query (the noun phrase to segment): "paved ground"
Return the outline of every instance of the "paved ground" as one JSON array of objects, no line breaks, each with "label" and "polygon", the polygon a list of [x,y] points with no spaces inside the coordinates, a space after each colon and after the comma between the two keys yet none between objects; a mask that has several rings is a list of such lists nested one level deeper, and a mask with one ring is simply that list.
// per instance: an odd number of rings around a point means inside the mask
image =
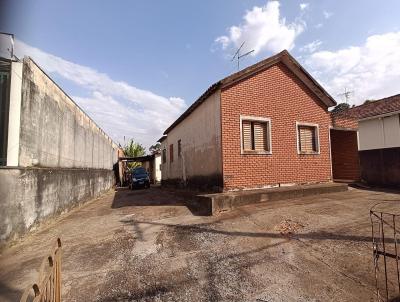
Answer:
[{"label": "paved ground", "polygon": [[[254,206],[248,206],[214,217],[197,216],[184,205],[184,199],[156,188],[148,190],[135,191],[121,190],[110,193],[73,211],[47,226],[29,235],[22,241],[4,251],[0,257],[0,301],[18,301],[22,290],[30,281],[35,280],[41,260],[57,236],[61,236],[64,245],[63,258],[63,301],[303,301],[373,301],[374,285],[370,237],[369,209],[372,204],[384,200],[399,200],[399,194],[355,190]],[[292,235],[284,235],[290,230]]]}]

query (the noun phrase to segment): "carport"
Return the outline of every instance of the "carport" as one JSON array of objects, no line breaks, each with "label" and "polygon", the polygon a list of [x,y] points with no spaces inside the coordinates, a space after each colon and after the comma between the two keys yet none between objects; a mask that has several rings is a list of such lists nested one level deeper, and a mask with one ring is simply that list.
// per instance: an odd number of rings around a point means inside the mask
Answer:
[{"label": "carport", "polygon": [[155,165],[155,159],[157,154],[154,154],[150,155],[135,157],[119,157],[119,162],[121,163],[122,169],[122,178],[119,182],[123,185],[127,185],[128,169],[128,163],[133,162],[138,163],[146,169],[149,174],[151,183],[155,183],[156,181],[155,172],[154,172],[156,168]]}]

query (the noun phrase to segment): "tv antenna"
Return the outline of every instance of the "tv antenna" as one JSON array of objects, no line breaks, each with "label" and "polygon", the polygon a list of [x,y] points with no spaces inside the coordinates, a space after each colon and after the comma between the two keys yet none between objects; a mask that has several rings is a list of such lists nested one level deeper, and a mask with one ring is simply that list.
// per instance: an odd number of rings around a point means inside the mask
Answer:
[{"label": "tv antenna", "polygon": [[337,95],[345,98],[345,99],[346,104],[348,104],[350,99],[350,96],[355,92],[353,91],[346,90],[348,89],[346,88],[345,87],[344,91],[345,92]]},{"label": "tv antenna", "polygon": [[246,56],[255,51],[253,50],[252,50],[246,53],[241,55],[240,52],[245,43],[245,40],[238,49],[234,55],[231,61],[234,61],[236,57],[237,61],[237,68],[239,72],[240,66],[240,60],[241,58]]}]

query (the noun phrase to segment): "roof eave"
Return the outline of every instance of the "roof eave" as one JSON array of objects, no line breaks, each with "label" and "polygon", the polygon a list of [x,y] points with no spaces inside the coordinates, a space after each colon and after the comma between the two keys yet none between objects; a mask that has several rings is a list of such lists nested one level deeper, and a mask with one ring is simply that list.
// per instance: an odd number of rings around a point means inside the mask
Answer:
[{"label": "roof eave", "polygon": [[163,134],[166,135],[182,121],[194,111],[197,107],[201,105],[201,103],[205,100],[211,95],[219,89],[221,85],[221,81],[218,81],[210,86],[190,107],[180,116],[179,116],[177,120],[170,125],[164,132]]},{"label": "roof eave", "polygon": [[[314,86],[318,88],[319,92],[315,91],[315,90],[310,88],[313,92],[318,97],[329,107],[335,106],[338,104],[337,103],[331,95],[319,84],[317,80],[315,80],[307,70],[305,70],[299,62],[285,50],[283,53],[284,53],[283,60],[282,60],[285,64],[285,58],[287,58],[302,72],[306,75],[308,79],[312,82]],[[305,84],[308,86],[306,83]]]},{"label": "roof eave", "polygon": [[[163,134],[166,135],[197,108],[203,101],[216,91],[234,84],[235,83],[251,76],[280,62],[282,62],[294,73],[328,108],[337,105],[336,101],[331,96],[290,54],[287,50],[284,50],[279,53],[255,64],[246,68],[227,77],[213,84],[174,122],[165,130]],[[305,77],[301,76],[302,73]]]}]

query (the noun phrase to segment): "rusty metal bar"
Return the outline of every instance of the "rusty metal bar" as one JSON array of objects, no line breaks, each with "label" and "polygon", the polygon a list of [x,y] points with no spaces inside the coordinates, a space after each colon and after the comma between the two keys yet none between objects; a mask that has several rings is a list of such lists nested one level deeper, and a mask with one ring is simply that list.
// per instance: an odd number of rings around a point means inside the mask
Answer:
[{"label": "rusty metal bar", "polygon": [[380,300],[379,295],[378,276],[377,275],[377,266],[378,256],[376,252],[377,250],[377,246],[375,238],[375,234],[373,217],[372,213],[374,212],[370,211],[370,216],[372,231],[372,236],[373,254],[374,272],[375,276],[376,290],[376,294],[379,300]]},{"label": "rusty metal bar", "polygon": [[399,264],[399,260],[397,248],[397,240],[396,223],[396,217],[397,216],[393,215],[393,226],[394,238],[395,250],[396,268],[397,272],[398,290],[399,295],[400,293],[400,281]]},{"label": "rusty metal bar", "polygon": [[386,293],[386,299],[389,300],[389,291],[388,286],[387,269],[386,254],[385,239],[383,221],[383,213],[381,213],[381,234],[382,244],[384,256],[384,267],[385,275]]}]

